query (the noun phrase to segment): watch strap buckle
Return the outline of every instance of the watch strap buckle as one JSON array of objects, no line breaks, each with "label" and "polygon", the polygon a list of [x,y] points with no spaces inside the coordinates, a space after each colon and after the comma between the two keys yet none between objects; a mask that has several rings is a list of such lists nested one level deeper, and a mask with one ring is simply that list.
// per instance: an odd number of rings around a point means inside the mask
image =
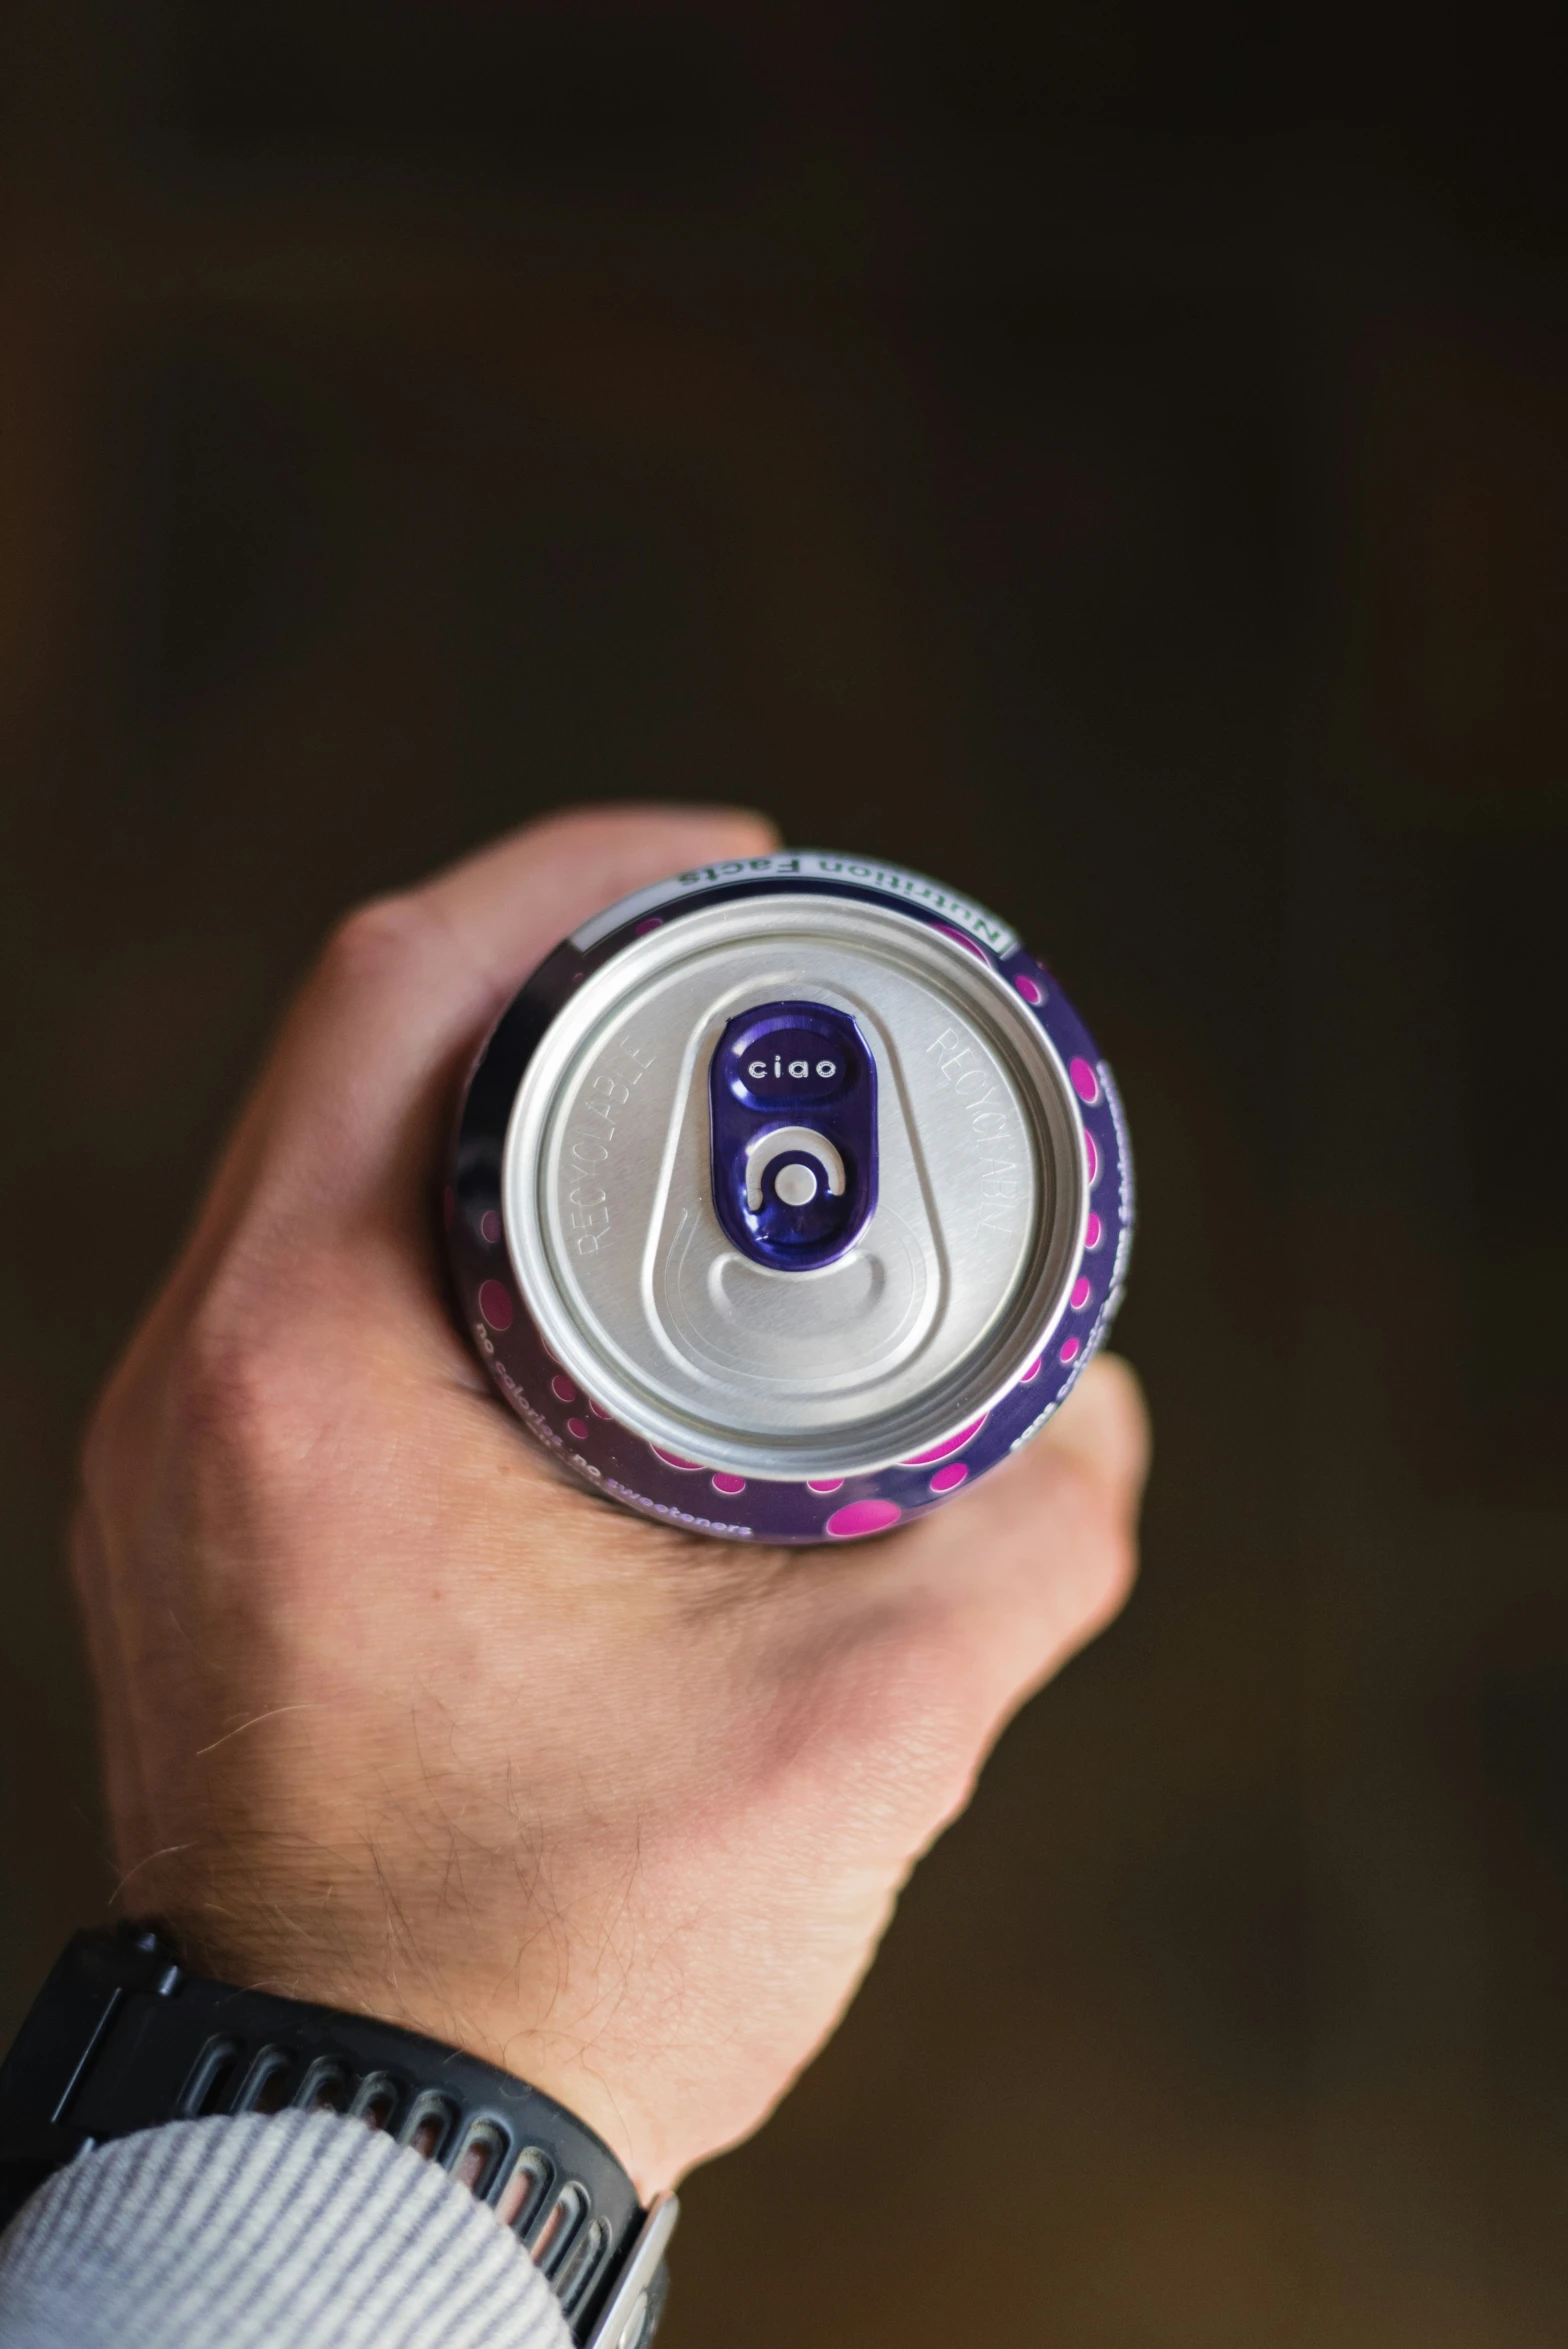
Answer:
[{"label": "watch strap buckle", "polygon": [[679,2218],[680,2204],[673,2192],[655,2196],[609,2298],[582,2345],[582,2349],[638,2349],[650,2336],[657,2311],[655,2291],[667,2246]]}]

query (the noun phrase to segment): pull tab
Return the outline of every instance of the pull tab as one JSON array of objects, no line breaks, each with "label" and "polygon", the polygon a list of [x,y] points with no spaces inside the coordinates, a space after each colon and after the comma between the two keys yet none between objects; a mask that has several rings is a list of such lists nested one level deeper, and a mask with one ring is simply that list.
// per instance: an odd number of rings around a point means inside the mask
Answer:
[{"label": "pull tab", "polygon": [[809,1270],[832,1262],[848,1250],[874,1212],[877,1191],[875,1062],[851,1015],[810,1002],[777,1002],[749,1009],[728,1023],[711,1060],[709,1078],[714,1208],[728,1236],[751,1260],[777,1270]]}]

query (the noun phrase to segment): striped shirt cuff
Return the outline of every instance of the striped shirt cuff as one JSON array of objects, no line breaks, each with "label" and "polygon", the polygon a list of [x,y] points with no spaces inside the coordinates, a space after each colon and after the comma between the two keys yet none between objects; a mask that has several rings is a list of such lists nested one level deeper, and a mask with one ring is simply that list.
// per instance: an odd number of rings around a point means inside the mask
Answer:
[{"label": "striped shirt cuff", "polygon": [[0,2240],[0,2349],[259,2349],[423,2349],[572,2349],[554,2294],[520,2244],[489,2211],[443,2172],[354,2119],[293,2112],[172,2122],[89,2151],[44,2183]]}]

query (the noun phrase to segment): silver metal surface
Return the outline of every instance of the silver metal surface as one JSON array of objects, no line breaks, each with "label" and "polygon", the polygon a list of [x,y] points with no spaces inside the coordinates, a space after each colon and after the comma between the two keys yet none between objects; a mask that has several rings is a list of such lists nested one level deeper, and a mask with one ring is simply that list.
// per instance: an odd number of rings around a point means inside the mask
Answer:
[{"label": "silver metal surface", "polygon": [[912,903],[939,920],[954,925],[1002,957],[1018,944],[1015,934],[988,909],[974,904],[930,877],[904,867],[834,851],[788,849],[758,857],[723,860],[671,879],[661,880],[600,910],[571,935],[570,944],[584,951],[641,914],[667,915],[671,904],[683,896],[732,883],[763,879],[786,879],[808,890],[814,880],[866,887]]},{"label": "silver metal surface", "polygon": [[[504,1220],[517,1281],[552,1354],[600,1406],[655,1444],[718,1470],[780,1480],[867,1472],[932,1447],[991,1407],[1035,1358],[1064,1308],[1088,1207],[1083,1144],[1067,1076],[1043,1031],[1001,976],[964,946],[890,908],[806,894],[759,897],[696,910],[636,940],[583,983],[542,1039],[512,1109],[503,1168]],[[876,1212],[846,1255],[814,1272],[778,1272],[744,1257],[723,1232],[711,1202],[707,1063],[728,1020],[755,1003],[816,1000],[854,1016],[878,1064],[879,1194]]]},{"label": "silver metal surface", "polygon": [[[801,1208],[817,1198],[818,1178],[810,1168],[797,1162],[785,1166],[777,1176],[774,1186],[777,1198],[788,1207]],[[748,1172],[748,1202],[754,1209],[760,1208],[763,1197],[760,1178]],[[841,1170],[836,1181],[829,1179],[830,1193],[842,1193],[845,1184]],[[752,1168],[758,1154],[754,1151],[748,1154],[748,1171]],[[777,1152],[769,1150],[763,1164],[768,1163]],[[819,1137],[813,1137],[825,1150],[831,1148]]]},{"label": "silver metal surface", "polygon": [[[760,1208],[763,1200],[762,1178],[768,1166],[779,1156],[789,1151],[806,1150],[816,1155],[825,1170],[830,1195],[843,1195],[846,1180],[843,1159],[834,1145],[814,1129],[798,1126],[775,1127],[758,1136],[748,1148],[745,1161],[746,1196],[753,1210]],[[803,1205],[816,1195],[817,1182],[810,1170],[798,1166],[782,1169],[775,1185],[779,1196],[791,1205]]]},{"label": "silver metal surface", "polygon": [[658,2195],[648,2209],[640,2234],[614,2291],[583,2349],[636,2349],[645,2328],[650,2287],[678,2221],[680,2206],[677,2196],[669,2193]]}]

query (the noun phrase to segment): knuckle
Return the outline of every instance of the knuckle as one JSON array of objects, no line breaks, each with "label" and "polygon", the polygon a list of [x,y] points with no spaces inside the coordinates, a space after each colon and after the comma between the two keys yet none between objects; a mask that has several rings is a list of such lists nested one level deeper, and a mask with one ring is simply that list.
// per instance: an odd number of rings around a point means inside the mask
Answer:
[{"label": "knuckle", "polygon": [[179,1448],[232,1462],[242,1470],[247,1486],[272,1484],[288,1477],[308,1454],[321,1428],[321,1353],[295,1306],[281,1307],[273,1284],[251,1276],[244,1266],[226,1265],[194,1312],[174,1352],[169,1371],[167,1406],[171,1431]]},{"label": "knuckle", "polygon": [[319,964],[322,979],[329,988],[355,991],[378,985],[420,953],[431,932],[434,918],[420,891],[403,891],[370,899],[343,916],[329,936]]},{"label": "knuckle", "polygon": [[153,1525],[201,1540],[209,1535],[225,1540],[290,1486],[308,1439],[307,1407],[298,1378],[297,1351],[275,1324],[238,1315],[233,1277],[223,1277],[150,1362],[129,1359],[112,1378],[92,1417],[83,1443],[81,1484],[84,1521],[117,1539],[134,1539]]}]

